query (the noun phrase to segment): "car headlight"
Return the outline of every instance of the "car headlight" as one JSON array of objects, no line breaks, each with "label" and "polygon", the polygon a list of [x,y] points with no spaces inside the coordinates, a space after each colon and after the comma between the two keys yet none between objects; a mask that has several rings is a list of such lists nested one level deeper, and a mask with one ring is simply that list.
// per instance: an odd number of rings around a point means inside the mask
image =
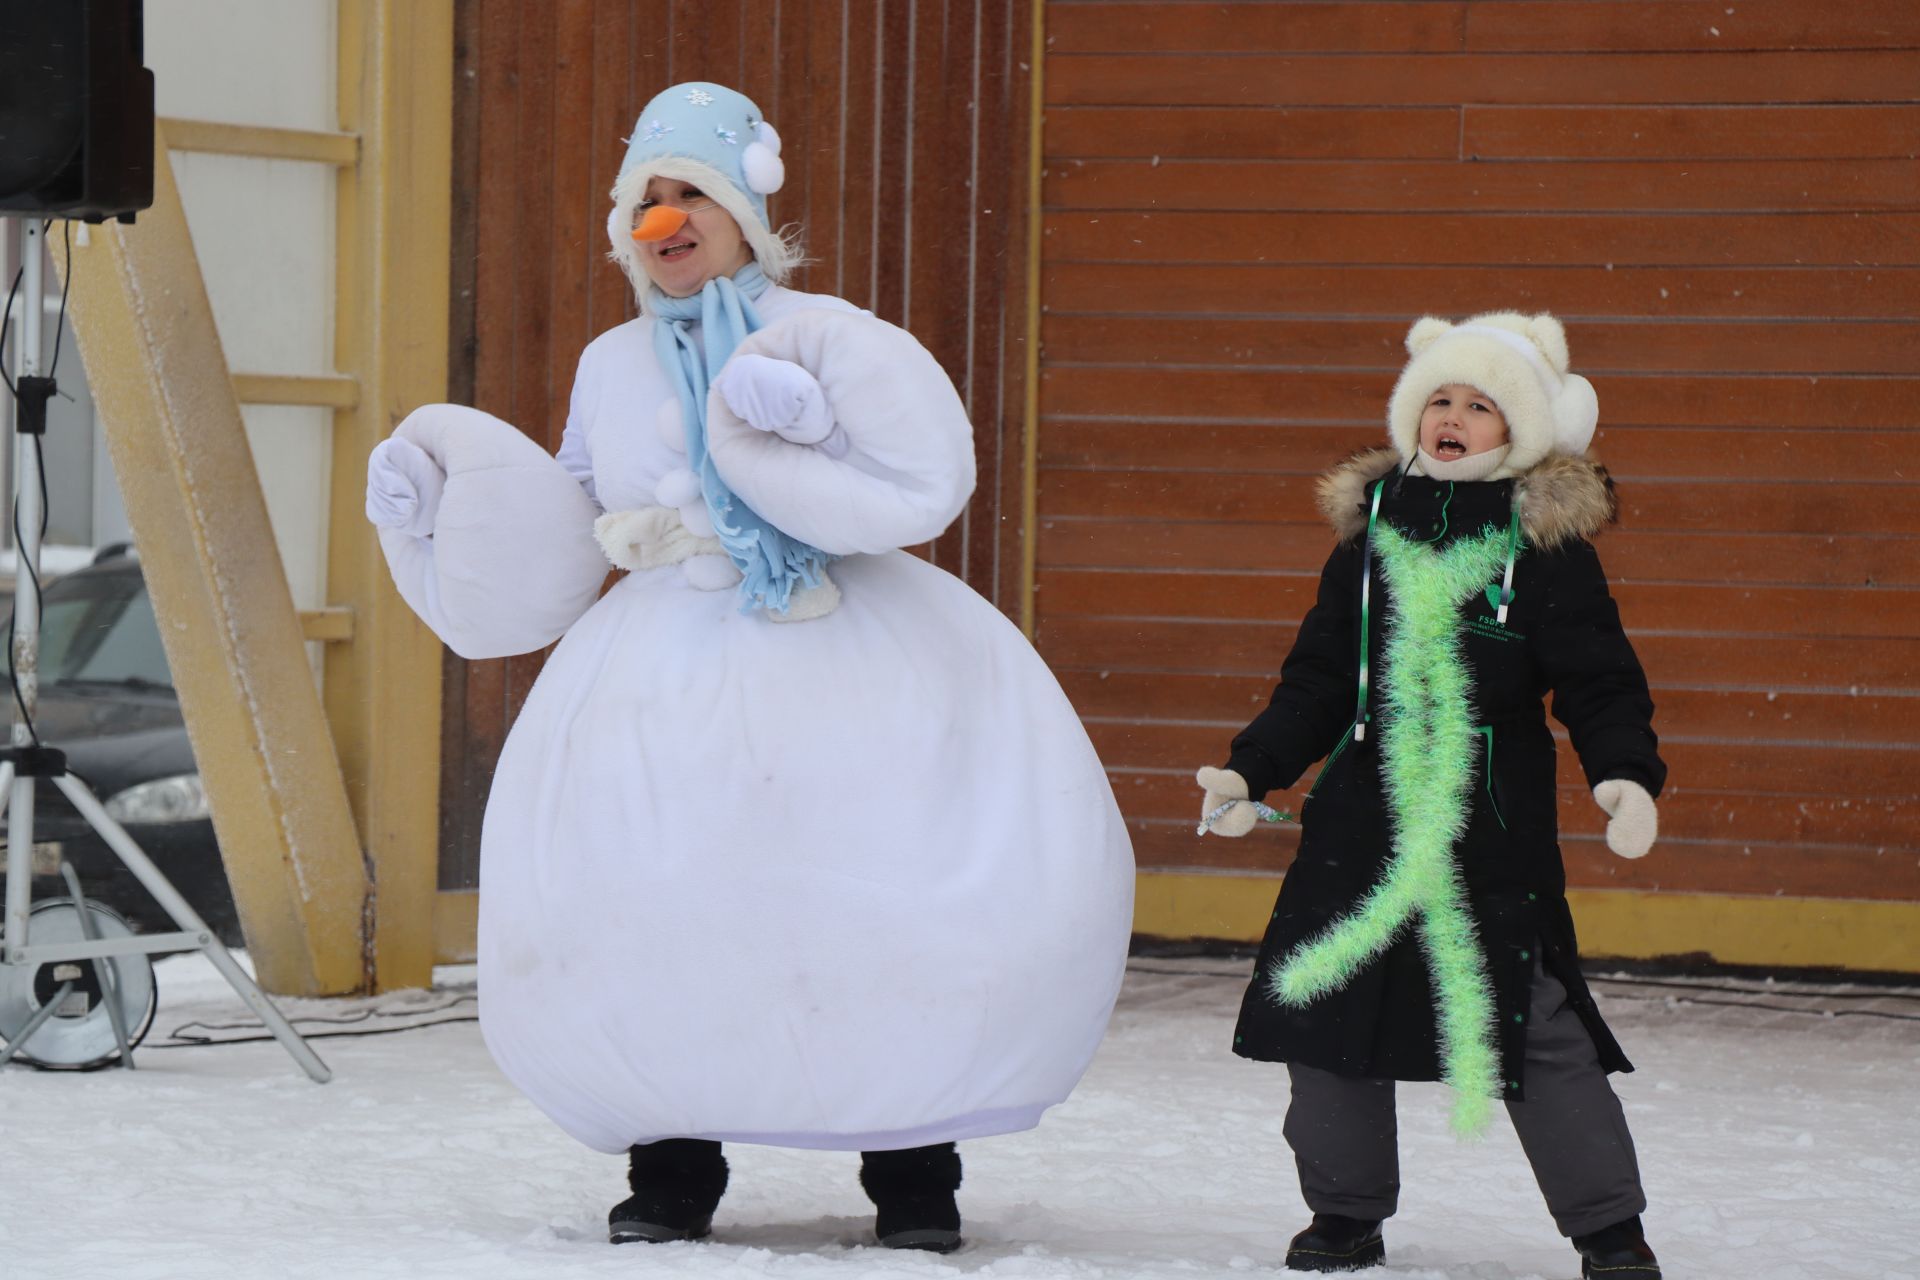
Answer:
[{"label": "car headlight", "polygon": [[164,824],[204,820],[210,816],[210,808],[200,774],[192,773],[160,779],[136,785],[113,796],[105,805],[108,815],[122,824]]}]

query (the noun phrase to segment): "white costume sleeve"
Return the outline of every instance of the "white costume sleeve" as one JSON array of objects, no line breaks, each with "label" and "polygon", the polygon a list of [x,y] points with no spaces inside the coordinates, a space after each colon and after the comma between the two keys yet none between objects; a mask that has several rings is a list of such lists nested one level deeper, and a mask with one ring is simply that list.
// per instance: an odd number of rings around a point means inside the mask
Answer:
[{"label": "white costume sleeve", "polygon": [[787,315],[746,338],[733,356],[756,354],[799,364],[818,380],[848,447],[842,452],[794,442],[755,428],[735,414],[718,392],[709,395],[708,448],[719,474],[741,499],[781,531],[832,554],[877,553],[925,542],[941,533],[962,511],[976,482],[971,425],[951,381],[929,352],[906,331],[866,315],[810,308]]},{"label": "white costume sleeve", "polygon": [[[569,417],[557,455],[557,460],[563,470],[573,477],[590,499],[598,505],[590,450],[585,429],[577,412],[571,412]],[[576,399],[578,394],[578,383],[576,382]]]},{"label": "white costume sleeve", "polygon": [[399,592],[418,616],[457,654],[473,660],[532,652],[554,642],[593,605],[610,568],[592,533],[598,510],[579,483],[555,458],[507,423],[472,408],[441,404],[422,407],[408,416],[394,433],[426,453],[447,476],[429,539],[394,528],[380,528],[380,541]]}]

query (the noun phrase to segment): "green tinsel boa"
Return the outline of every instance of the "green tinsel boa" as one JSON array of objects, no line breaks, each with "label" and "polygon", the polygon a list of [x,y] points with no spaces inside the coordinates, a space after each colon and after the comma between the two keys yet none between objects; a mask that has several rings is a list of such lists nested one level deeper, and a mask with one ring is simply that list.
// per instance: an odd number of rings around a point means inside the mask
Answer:
[{"label": "green tinsel boa", "polygon": [[1409,920],[1414,920],[1437,992],[1443,1078],[1456,1092],[1451,1124],[1462,1137],[1483,1132],[1500,1089],[1492,988],[1452,851],[1467,827],[1476,741],[1471,683],[1461,647],[1460,608],[1504,568],[1507,535],[1493,528],[1441,550],[1407,539],[1382,523],[1373,540],[1391,603],[1380,683],[1383,695],[1379,739],[1393,832],[1392,853],[1386,872],[1355,910],[1298,947],[1269,973],[1269,990],[1280,1003],[1297,1007],[1345,986],[1360,969],[1383,954]]}]

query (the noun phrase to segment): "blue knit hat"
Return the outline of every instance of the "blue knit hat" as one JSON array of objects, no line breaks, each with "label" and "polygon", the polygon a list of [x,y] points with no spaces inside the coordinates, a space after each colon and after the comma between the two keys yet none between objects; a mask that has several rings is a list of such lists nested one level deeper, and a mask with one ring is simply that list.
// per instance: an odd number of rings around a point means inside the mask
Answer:
[{"label": "blue knit hat", "polygon": [[630,234],[633,215],[653,177],[670,177],[695,184],[734,218],[763,272],[777,283],[800,261],[796,248],[771,228],[766,197],[782,187],[785,174],[780,138],[753,100],[730,88],[709,82],[689,82],[671,87],[651,99],[636,121],[612,194],[615,206],[607,224],[615,255],[644,296],[647,281]]}]

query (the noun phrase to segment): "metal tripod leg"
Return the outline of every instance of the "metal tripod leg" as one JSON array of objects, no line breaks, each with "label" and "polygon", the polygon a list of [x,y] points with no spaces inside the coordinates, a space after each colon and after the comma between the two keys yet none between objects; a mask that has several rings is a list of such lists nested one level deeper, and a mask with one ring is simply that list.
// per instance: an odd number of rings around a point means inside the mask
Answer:
[{"label": "metal tripod leg", "polygon": [[316,1083],[330,1081],[331,1071],[240,966],[218,938],[124,829],[112,818],[88,788],[70,773],[52,779],[78,812],[107,843],[167,913],[185,931],[199,937],[199,947],[283,1047]]},{"label": "metal tripod leg", "polygon": [[27,919],[31,903],[31,841],[17,838],[22,834],[11,827],[11,803],[14,789],[15,767],[10,759],[0,763],[0,806],[9,809],[8,845],[6,859],[7,875],[4,934],[8,951],[15,951],[24,946],[28,935]]},{"label": "metal tripod leg", "polygon": [[62,984],[53,994],[47,1003],[43,1004],[5,1047],[0,1050],[0,1066],[4,1066],[27,1041],[52,1017],[74,988],[74,983],[69,981]]},{"label": "metal tripod leg", "polygon": [[[118,976],[114,961],[103,957],[92,961],[113,1030],[121,1052],[121,1064],[128,1069],[134,1069],[131,1044],[118,996]],[[70,864],[62,860],[60,870],[78,914],[82,937],[90,943],[100,940],[76,873]]]}]

